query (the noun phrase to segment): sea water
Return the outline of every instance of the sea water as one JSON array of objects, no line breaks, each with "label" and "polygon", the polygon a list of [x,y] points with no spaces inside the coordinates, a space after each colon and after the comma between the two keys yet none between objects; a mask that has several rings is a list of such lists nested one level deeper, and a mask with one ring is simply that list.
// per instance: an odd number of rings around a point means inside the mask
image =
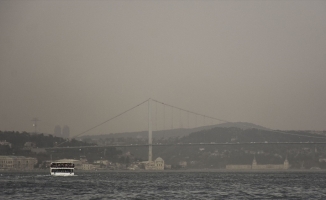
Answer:
[{"label": "sea water", "polygon": [[90,199],[326,199],[326,172],[183,172],[179,172],[109,172],[75,173],[79,175],[68,177],[54,177],[47,174],[49,173],[36,173],[0,172],[0,199],[31,199],[35,200],[42,199],[79,199],[77,200]]}]

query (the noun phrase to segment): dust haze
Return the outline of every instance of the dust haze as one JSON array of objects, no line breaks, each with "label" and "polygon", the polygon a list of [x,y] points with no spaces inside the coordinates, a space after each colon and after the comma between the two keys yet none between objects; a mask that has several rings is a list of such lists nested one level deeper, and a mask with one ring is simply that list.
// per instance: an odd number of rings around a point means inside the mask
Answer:
[{"label": "dust haze", "polygon": [[[38,124],[38,132],[52,133],[56,125],[68,125],[73,136],[128,109],[149,98],[210,116],[234,122],[249,122],[273,129],[288,130],[326,130],[326,91],[326,1],[14,1],[1,0],[0,8],[0,130],[33,132],[32,120],[35,116],[40,120]],[[143,104],[126,115],[94,130],[92,134],[147,130],[147,105]],[[159,111],[162,119],[162,106],[153,104],[155,112]],[[160,121],[156,129],[165,128]]]}]

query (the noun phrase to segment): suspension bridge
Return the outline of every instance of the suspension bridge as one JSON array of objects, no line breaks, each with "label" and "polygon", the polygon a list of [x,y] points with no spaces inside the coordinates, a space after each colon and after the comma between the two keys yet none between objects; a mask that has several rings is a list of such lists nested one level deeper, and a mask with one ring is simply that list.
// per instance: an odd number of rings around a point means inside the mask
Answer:
[{"label": "suspension bridge", "polygon": [[[148,144],[117,144],[88,146],[72,147],[66,147],[62,146],[66,141],[60,144],[55,147],[45,149],[49,150],[68,149],[93,148],[125,147],[148,147],[148,160],[152,162],[152,146],[207,146],[209,145],[220,146],[257,145],[319,145],[325,145],[326,143],[326,137],[317,135],[316,136],[306,135],[299,135],[287,132],[280,131],[267,129],[269,130],[278,133],[289,135],[293,135],[303,137],[323,139],[325,140],[325,142],[263,142],[229,142],[223,143],[213,142],[187,143],[183,143],[165,144],[157,143],[153,144],[153,123],[155,126],[155,131],[158,131],[158,106],[160,106],[163,113],[162,122],[163,120],[161,131],[163,131],[169,126],[170,130],[178,128],[183,128],[187,129],[210,125],[210,126],[217,125],[221,123],[232,123],[232,122],[203,114],[182,108],[161,102],[157,100],[153,99],[148,99],[114,116],[109,119],[102,122],[78,134],[70,139],[77,138],[97,128],[98,127],[110,122],[131,111],[143,105],[148,104]],[[243,124],[244,128],[254,128],[250,125]],[[166,117],[167,113],[169,113],[171,117]]]}]

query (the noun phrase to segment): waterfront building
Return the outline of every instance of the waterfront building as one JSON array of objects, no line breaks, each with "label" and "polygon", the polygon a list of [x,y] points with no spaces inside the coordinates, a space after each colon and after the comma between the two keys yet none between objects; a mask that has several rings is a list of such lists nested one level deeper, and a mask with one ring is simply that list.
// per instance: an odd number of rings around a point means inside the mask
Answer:
[{"label": "waterfront building", "polygon": [[252,169],[252,165],[226,165],[226,169],[233,170],[251,170]]},{"label": "waterfront building", "polygon": [[100,169],[100,165],[98,164],[94,164],[84,163],[81,165],[81,169],[84,170],[95,170]]},{"label": "waterfront building", "polygon": [[226,165],[226,169],[233,170],[285,170],[289,169],[290,165],[287,159],[287,157],[284,161],[283,164],[258,164],[255,157],[254,157],[251,165]]},{"label": "waterfront building", "polygon": [[154,161],[146,161],[144,162],[145,168],[145,170],[164,170],[164,160],[160,157],[159,157]]},{"label": "waterfront building", "polygon": [[36,158],[27,157],[21,156],[0,156],[0,170],[32,170],[37,163],[38,162]]}]

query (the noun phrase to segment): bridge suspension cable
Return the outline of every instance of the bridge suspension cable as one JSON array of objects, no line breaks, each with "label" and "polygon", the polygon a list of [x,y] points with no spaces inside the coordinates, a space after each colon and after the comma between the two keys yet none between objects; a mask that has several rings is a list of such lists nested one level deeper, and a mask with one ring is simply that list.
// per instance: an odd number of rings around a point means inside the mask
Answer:
[{"label": "bridge suspension cable", "polygon": [[[202,116],[204,119],[204,126],[205,124],[205,118],[207,118],[213,120],[217,120],[221,122],[228,123],[232,123],[231,121],[223,120],[225,119],[220,119],[213,117],[201,114],[188,110],[178,107],[168,104],[164,103],[154,99],[151,100],[157,103],[159,103],[165,106],[165,105],[172,108],[178,109],[181,111],[187,112],[188,114],[190,113],[195,115],[195,127],[197,127],[197,116]],[[274,132],[288,135],[292,135],[302,137],[317,138],[322,139],[326,139],[326,137],[324,136],[314,136],[304,135],[292,133],[287,132],[283,131],[270,129],[257,128],[255,129],[262,130],[266,130]],[[243,125],[243,126],[247,126],[248,128],[252,128],[252,126],[244,124]]]},{"label": "bridge suspension cable", "polygon": [[[154,99],[152,99],[152,101],[171,107],[173,109],[173,108],[177,109],[181,111],[187,112],[191,114],[193,114],[197,116],[201,116],[207,118],[217,120],[221,122],[225,122],[225,123],[229,122],[229,121],[221,119],[220,119],[213,117],[201,114],[188,110],[184,109],[179,107],[173,106],[172,105],[161,102]],[[173,110],[171,111],[173,112]]]},{"label": "bridge suspension cable", "polygon": [[[71,138],[71,139],[76,138],[96,128],[116,118],[136,108],[149,101],[149,99],[146,100],[135,106],[115,116],[97,125],[82,132]],[[59,146],[67,142],[68,141],[65,141],[61,143],[56,146]]]}]

